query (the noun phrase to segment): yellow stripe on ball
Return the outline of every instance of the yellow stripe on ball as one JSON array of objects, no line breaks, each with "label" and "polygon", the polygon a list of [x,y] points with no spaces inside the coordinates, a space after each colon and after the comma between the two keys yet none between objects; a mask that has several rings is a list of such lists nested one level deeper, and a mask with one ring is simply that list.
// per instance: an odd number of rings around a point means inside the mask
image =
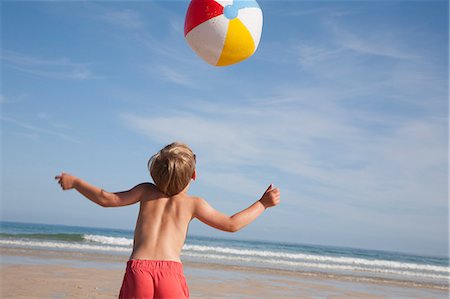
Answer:
[{"label": "yellow stripe on ball", "polygon": [[255,51],[255,45],[252,36],[249,31],[243,23],[237,18],[229,21],[227,34],[225,40],[223,49],[220,57],[216,65],[219,66],[224,66],[233,64],[241,61],[251,56]]}]

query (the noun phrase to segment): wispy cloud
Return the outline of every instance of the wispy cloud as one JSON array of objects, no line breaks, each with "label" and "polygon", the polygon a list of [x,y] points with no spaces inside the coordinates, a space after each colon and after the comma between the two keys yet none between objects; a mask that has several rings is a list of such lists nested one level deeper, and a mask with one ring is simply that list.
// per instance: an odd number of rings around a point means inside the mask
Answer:
[{"label": "wispy cloud", "polygon": [[360,11],[358,8],[348,9],[324,7],[312,8],[303,8],[299,9],[298,7],[294,6],[286,10],[283,14],[287,16],[300,17],[309,16],[318,17],[316,16],[324,17],[322,16],[331,17],[341,17],[356,14]]},{"label": "wispy cloud", "polygon": [[[139,59],[137,67],[144,69],[147,73],[160,79],[165,79],[169,82],[188,87],[195,88],[196,84],[193,78],[195,74],[192,73],[192,58],[186,56],[184,51],[188,48],[184,40],[183,35],[183,22],[184,18],[166,7],[166,6],[155,3],[149,3],[152,10],[157,11],[166,18],[158,22],[165,22],[156,26],[154,20],[149,20],[139,11],[135,9],[122,9],[122,8],[89,3],[86,7],[86,11],[82,14],[84,18],[98,22],[105,23],[109,26],[113,25],[119,28],[119,31],[115,30],[113,38],[119,42],[121,47],[126,47],[129,45],[135,49],[139,49],[144,51],[149,54]],[[169,31],[161,35],[159,27],[168,27]],[[117,32],[123,32],[123,34],[117,34]]]},{"label": "wispy cloud", "polygon": [[[299,83],[304,86],[300,92],[304,95],[309,89],[308,96],[320,99],[320,103],[314,102],[314,105],[322,105],[323,98],[328,99],[326,105],[333,101],[343,101],[348,103],[346,109],[352,109],[357,106],[361,109],[365,109],[365,117],[376,118],[380,112],[386,120],[389,115],[392,119],[410,115],[413,110],[418,111],[418,115],[444,115],[441,105],[447,98],[447,86],[445,71],[433,55],[424,55],[429,48],[411,47],[411,42],[400,29],[389,32],[377,32],[373,34],[360,34],[357,29],[348,29],[337,21],[326,23],[332,35],[328,41],[319,42],[312,40],[302,41],[290,46],[291,50],[288,54],[292,61],[298,61],[303,73],[308,80],[308,84]],[[291,99],[295,101],[295,93],[299,91],[294,86]],[[287,84],[283,87],[288,93],[291,87]]]},{"label": "wispy cloud", "polygon": [[15,96],[7,96],[3,94],[0,94],[0,104],[12,104],[19,103],[26,99],[28,95],[24,94],[20,94]]},{"label": "wispy cloud", "polygon": [[[21,134],[29,137],[34,140],[39,140],[40,135],[44,135],[55,136],[65,141],[78,144],[82,143],[81,141],[68,134],[58,131],[54,129],[44,128],[40,126],[37,126],[10,116],[5,115],[1,115],[0,120],[7,123],[12,124],[25,130]],[[41,114],[39,118],[43,118]],[[54,127],[58,127],[56,124]]]},{"label": "wispy cloud", "polygon": [[330,47],[323,47],[314,46],[306,44],[302,44],[297,47],[298,51],[299,59],[300,64],[304,67],[313,67],[318,64],[328,60],[335,59],[343,52],[344,48],[334,47],[336,48]]},{"label": "wispy cloud", "polygon": [[91,18],[107,22],[107,23],[130,29],[139,29],[143,28],[145,24],[140,13],[138,11],[131,9],[119,9],[105,8],[103,7],[99,13],[93,14],[90,16]]},{"label": "wispy cloud", "polygon": [[358,53],[379,56],[387,58],[410,60],[419,58],[421,57],[410,48],[405,47],[402,41],[402,35],[400,32],[396,34],[393,32],[379,32],[381,31],[372,32],[358,33],[354,29],[353,31],[347,30],[342,26],[334,22],[329,22],[330,27],[333,31],[338,45],[345,49],[351,50]]},{"label": "wispy cloud", "polygon": [[191,87],[195,87],[196,85],[194,81],[191,80],[192,76],[190,76],[180,71],[179,68],[171,67],[170,67],[166,65],[162,65],[155,67],[156,66],[151,67],[152,71],[156,71],[157,75],[161,76],[167,79],[167,80],[176,84]]},{"label": "wispy cloud", "polygon": [[4,64],[4,67],[8,67],[19,71],[32,74],[38,76],[47,77],[55,79],[84,80],[98,78],[93,73],[89,63],[80,63],[74,62],[67,58],[58,58],[44,59],[26,55],[11,51],[3,51],[1,58]]},{"label": "wispy cloud", "polygon": [[[369,205],[379,206],[380,202],[384,202],[389,206],[413,200],[416,206],[425,207],[428,203],[423,200],[424,195],[438,205],[445,205],[443,199],[439,196],[443,183],[441,178],[446,170],[441,166],[446,162],[445,127],[445,121],[415,120],[393,123],[381,135],[353,121],[352,114],[344,114],[340,107],[333,108],[329,107],[326,114],[314,108],[296,107],[290,104],[274,109],[275,106],[242,105],[238,111],[231,112],[229,107],[218,104],[203,103],[195,106],[200,108],[190,112],[169,111],[166,117],[153,115],[144,117],[134,114],[122,114],[122,120],[128,127],[160,143],[165,143],[175,140],[183,140],[189,142],[196,150],[201,152],[206,166],[208,171],[218,170],[224,177],[243,177],[239,170],[243,167],[252,167],[262,170],[272,169],[304,185],[306,193],[312,192],[322,199],[331,198],[359,207]],[[246,185],[258,186],[253,173],[248,175]],[[381,116],[376,123],[380,126],[384,124],[385,120]],[[428,172],[428,178],[423,178],[423,171]],[[319,189],[307,185],[321,185]],[[432,153],[424,158],[425,153]],[[255,180],[253,184],[247,182]]]}]

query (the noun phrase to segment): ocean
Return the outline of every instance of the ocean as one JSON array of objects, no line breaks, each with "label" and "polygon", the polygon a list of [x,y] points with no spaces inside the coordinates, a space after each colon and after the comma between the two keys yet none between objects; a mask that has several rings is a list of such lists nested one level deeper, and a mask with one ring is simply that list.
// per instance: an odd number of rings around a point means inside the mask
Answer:
[{"label": "ocean", "polygon": [[[357,279],[394,281],[398,283],[409,283],[432,286],[439,288],[448,288],[450,275],[449,259],[444,257],[423,256],[393,252],[347,248],[258,241],[225,239],[196,236],[188,236],[182,255],[182,260],[201,263],[229,265],[298,272],[315,275],[340,276],[352,277]],[[0,222],[0,247],[29,249],[54,250],[89,253],[96,253],[128,257],[131,253],[133,238],[133,231],[112,229],[24,223],[8,222]]]}]

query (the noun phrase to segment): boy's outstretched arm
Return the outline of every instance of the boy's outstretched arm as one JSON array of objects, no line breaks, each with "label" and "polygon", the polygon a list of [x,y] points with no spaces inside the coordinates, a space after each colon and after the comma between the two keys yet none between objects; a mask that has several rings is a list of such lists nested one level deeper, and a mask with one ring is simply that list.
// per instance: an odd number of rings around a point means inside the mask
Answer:
[{"label": "boy's outstretched arm", "polygon": [[85,181],[79,178],[74,176],[67,173],[63,173],[55,177],[55,178],[61,186],[63,190],[67,190],[74,189],[90,200],[99,205],[103,207],[116,207],[130,205],[135,203],[139,201],[141,197],[145,190],[145,184],[140,184],[127,191],[114,193],[108,192]]},{"label": "boy's outstretched arm", "polygon": [[271,184],[261,198],[249,207],[231,216],[226,215],[216,210],[207,203],[204,199],[198,198],[194,210],[194,216],[206,224],[220,230],[231,232],[236,232],[252,222],[266,209],[277,205],[280,201],[280,192],[278,188],[274,188]]}]

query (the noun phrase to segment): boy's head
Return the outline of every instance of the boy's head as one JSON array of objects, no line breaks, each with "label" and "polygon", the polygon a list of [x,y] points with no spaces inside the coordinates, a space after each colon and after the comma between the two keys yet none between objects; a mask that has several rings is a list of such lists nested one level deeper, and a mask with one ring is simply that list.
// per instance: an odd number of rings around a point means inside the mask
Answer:
[{"label": "boy's head", "polygon": [[188,184],[193,176],[195,169],[195,162],[196,158],[194,153],[192,151],[185,143],[175,142],[166,146],[153,156],[150,158],[148,165],[152,179],[159,190],[169,196],[172,196],[181,192]]}]

